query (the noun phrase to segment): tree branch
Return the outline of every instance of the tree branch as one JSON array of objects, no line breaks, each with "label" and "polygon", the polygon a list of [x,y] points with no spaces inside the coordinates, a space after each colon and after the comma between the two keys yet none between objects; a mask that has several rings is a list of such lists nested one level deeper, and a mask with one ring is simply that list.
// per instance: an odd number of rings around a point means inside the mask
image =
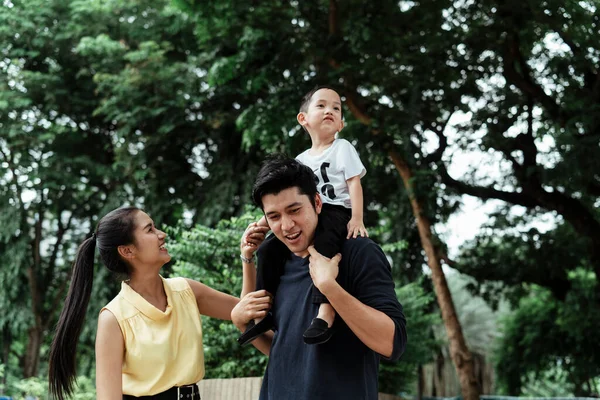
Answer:
[{"label": "tree branch", "polygon": [[334,37],[339,35],[338,14],[337,0],[329,0],[329,36]]},{"label": "tree branch", "polygon": [[455,189],[460,193],[477,197],[484,200],[495,199],[502,200],[517,205],[532,208],[539,206],[539,204],[528,196],[522,193],[514,192],[509,192],[495,189],[490,186],[484,186],[472,185],[452,178],[448,173],[444,165],[441,165],[439,169],[440,176],[444,184]]},{"label": "tree branch", "polygon": [[61,282],[59,287],[52,301],[52,305],[48,308],[42,320],[42,325],[44,330],[49,329],[50,322],[54,320],[51,316],[59,309],[59,305],[61,301],[65,298],[65,292],[67,288],[67,285],[70,280],[65,279]]},{"label": "tree branch", "polygon": [[[530,96],[538,101],[548,112],[550,117],[564,126],[569,117],[565,111],[549,96],[544,91],[538,84],[533,81],[529,72],[529,68],[524,60],[519,47],[519,40],[516,33],[509,33],[505,43],[504,60],[503,64],[504,70],[504,75],[508,82],[513,84],[525,94]],[[517,65],[522,72],[517,71]]]},{"label": "tree branch", "polygon": [[64,210],[58,213],[58,230],[56,236],[57,239],[53,249],[45,276],[44,282],[49,282],[53,275],[56,268],[56,262],[59,250],[63,240],[65,234],[70,228],[74,213],[72,212],[68,219],[66,224],[64,226],[61,220],[61,216]]},{"label": "tree branch", "polygon": [[447,147],[448,142],[444,132],[450,120],[454,113],[454,111],[452,111],[446,120],[440,125],[433,128],[432,130],[437,136],[439,140],[439,147],[433,152],[426,156],[423,160],[424,164],[441,161],[444,152]]},{"label": "tree branch", "polygon": [[31,242],[33,260],[31,265],[27,269],[32,308],[32,312],[36,319],[40,317],[41,308],[40,293],[38,285],[38,274],[40,270],[41,260],[40,246],[42,233],[43,216],[43,212],[39,210],[37,220],[35,221],[34,228],[34,237]]},{"label": "tree branch", "polygon": [[522,166],[519,170],[519,178],[522,183],[526,183],[541,187],[541,183],[537,169],[538,168],[537,159],[538,152],[533,133],[533,114],[534,102],[533,100],[529,95],[528,100],[527,131],[518,135],[514,140],[514,143],[518,149],[522,151],[523,155],[523,162]]},{"label": "tree branch", "polygon": [[6,154],[4,150],[0,146],[0,152],[6,161],[12,174],[14,184],[16,189],[17,199],[18,204],[21,211],[21,227],[26,233],[25,228],[28,224],[27,223],[26,213],[27,211],[24,203],[22,199],[22,189],[18,182],[18,176],[12,155],[9,149],[9,154]]}]

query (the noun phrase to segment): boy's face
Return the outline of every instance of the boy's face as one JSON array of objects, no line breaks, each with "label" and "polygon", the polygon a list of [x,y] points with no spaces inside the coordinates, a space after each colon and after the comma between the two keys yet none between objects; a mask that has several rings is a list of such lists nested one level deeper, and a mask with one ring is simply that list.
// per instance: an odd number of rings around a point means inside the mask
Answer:
[{"label": "boy's face", "polygon": [[340,97],[334,90],[328,89],[320,89],[314,93],[309,104],[306,112],[300,112],[297,117],[299,123],[312,134],[324,135],[324,137],[333,136],[337,132],[341,131],[344,125],[342,118],[342,106]]},{"label": "boy's face", "polygon": [[320,211],[322,206],[321,199],[317,193],[315,196],[315,207],[313,207],[308,195],[300,193],[299,187],[292,187],[275,194],[269,194],[262,197],[263,209],[269,225],[276,237],[289,248],[291,252],[300,257],[306,257],[308,254],[308,247],[312,245]]}]

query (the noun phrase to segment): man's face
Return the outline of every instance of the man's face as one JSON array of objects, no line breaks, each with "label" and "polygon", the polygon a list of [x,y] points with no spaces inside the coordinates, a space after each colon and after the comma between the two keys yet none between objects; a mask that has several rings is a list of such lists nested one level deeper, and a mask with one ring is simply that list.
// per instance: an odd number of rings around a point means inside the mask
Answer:
[{"label": "man's face", "polygon": [[318,215],[322,207],[320,196],[316,193],[315,202],[314,209],[308,196],[300,193],[298,187],[292,187],[275,194],[270,194],[263,196],[262,200],[264,212],[271,229],[278,239],[284,243],[296,256],[305,257],[308,255],[308,247],[313,244],[314,236],[318,221]]}]

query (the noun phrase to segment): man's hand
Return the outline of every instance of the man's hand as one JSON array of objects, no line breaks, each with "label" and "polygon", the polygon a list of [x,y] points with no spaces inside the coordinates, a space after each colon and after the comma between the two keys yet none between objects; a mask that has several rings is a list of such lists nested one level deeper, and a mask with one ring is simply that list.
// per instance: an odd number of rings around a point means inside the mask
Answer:
[{"label": "man's hand", "polygon": [[240,331],[244,331],[249,321],[258,318],[264,318],[272,305],[272,297],[266,290],[258,290],[260,291],[251,292],[244,296],[236,306],[231,310],[231,318],[233,323]]},{"label": "man's hand", "polygon": [[309,266],[310,270],[310,274],[314,284],[321,292],[325,294],[325,290],[327,286],[335,281],[339,271],[338,265],[341,259],[341,254],[337,254],[331,259],[320,254],[313,246],[309,246],[308,249],[310,256],[310,261]]},{"label": "man's hand", "polygon": [[348,222],[347,226],[348,230],[347,239],[352,238],[350,237],[355,238],[359,236],[364,237],[369,237],[366,229],[362,220],[362,219],[353,218]]},{"label": "man's hand", "polygon": [[268,226],[259,226],[257,222],[252,222],[254,223],[250,223],[242,236],[240,246],[240,250],[242,255],[247,258],[252,258],[255,252],[263,241],[264,241],[266,234],[269,230]]}]

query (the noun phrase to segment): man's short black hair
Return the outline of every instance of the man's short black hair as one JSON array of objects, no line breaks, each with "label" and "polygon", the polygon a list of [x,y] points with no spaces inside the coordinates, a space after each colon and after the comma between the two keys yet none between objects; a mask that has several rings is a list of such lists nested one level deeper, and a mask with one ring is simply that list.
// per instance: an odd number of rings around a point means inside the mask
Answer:
[{"label": "man's short black hair", "polygon": [[274,154],[266,159],[262,165],[253,186],[252,197],[255,204],[259,207],[264,210],[262,198],[266,195],[273,194],[277,194],[288,188],[297,187],[300,193],[308,196],[313,207],[315,207],[315,195],[317,194],[316,177],[311,169],[297,160],[282,154]]}]

